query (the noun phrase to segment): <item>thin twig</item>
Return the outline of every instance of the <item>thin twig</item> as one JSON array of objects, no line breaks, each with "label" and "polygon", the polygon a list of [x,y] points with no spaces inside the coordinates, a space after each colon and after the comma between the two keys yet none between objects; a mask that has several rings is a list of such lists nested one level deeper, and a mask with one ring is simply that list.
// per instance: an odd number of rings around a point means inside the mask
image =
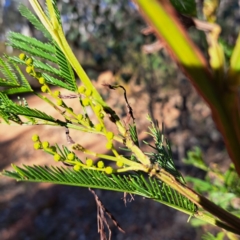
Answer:
[{"label": "thin twig", "polygon": [[97,206],[97,211],[98,227],[98,231],[100,235],[100,239],[103,240],[107,240],[106,233],[104,230],[104,224],[107,226],[109,234],[109,240],[111,239],[111,231],[108,223],[105,217],[105,214],[111,219],[113,223],[118,229],[120,231],[124,233],[126,232],[120,227],[120,226],[116,219],[113,216],[104,206],[96,194],[93,190],[89,188],[89,190],[94,196]]},{"label": "thin twig", "polygon": [[124,96],[126,104],[128,111],[127,118],[127,122],[128,124],[131,117],[134,123],[135,122],[135,118],[133,114],[133,110],[129,103],[127,98],[126,89],[121,85],[112,85],[104,83],[105,84],[101,84],[106,87],[107,87],[112,90],[114,90],[118,88],[122,88],[124,92]]}]

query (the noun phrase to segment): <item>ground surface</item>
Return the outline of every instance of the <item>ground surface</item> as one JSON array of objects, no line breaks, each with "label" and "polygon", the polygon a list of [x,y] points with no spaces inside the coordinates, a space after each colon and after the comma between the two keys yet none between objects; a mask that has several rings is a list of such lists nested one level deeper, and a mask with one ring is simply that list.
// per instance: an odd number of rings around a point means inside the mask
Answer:
[{"label": "ground surface", "polygon": [[[59,240],[72,239],[85,240],[100,239],[97,230],[97,223],[96,206],[93,196],[87,189],[67,186],[56,186],[45,183],[18,183],[5,177],[1,177],[0,184],[0,240],[39,240],[44,239]],[[203,149],[204,157],[207,162],[223,163],[228,164],[228,155],[223,150],[223,142],[210,117],[210,111],[186,82],[177,85],[176,90],[162,90],[157,92],[158,97],[147,94],[145,85],[141,85],[136,87],[132,86],[129,99],[139,126],[139,135],[141,139],[149,139],[146,133],[148,124],[146,118],[147,113],[152,111],[160,123],[164,120],[166,128],[166,136],[171,140],[176,164],[182,172],[195,176],[203,174],[194,168],[184,166],[181,160],[185,156],[186,152],[194,146],[199,146]],[[97,190],[98,195],[102,202],[114,216],[125,231],[125,234],[121,233],[111,224],[112,230],[112,239],[137,240],[174,239],[179,240],[201,239],[201,230],[196,230],[187,223],[187,216],[151,200],[135,197],[135,200],[124,205],[121,194]],[[46,139],[51,143],[67,144],[64,129],[47,126],[26,127],[0,125],[0,169],[10,169],[10,164],[39,164],[44,165],[55,164],[50,156],[42,152],[33,150],[31,137],[34,133],[38,133],[42,139]],[[71,137],[85,146],[97,152],[104,152],[104,143],[96,136],[71,131]],[[123,95],[120,91],[109,92],[102,90],[108,100],[110,106],[114,107],[119,114],[124,118],[125,106]],[[55,114],[52,109],[43,104],[35,97],[27,97],[30,106],[42,110],[46,110],[50,113]],[[182,89],[189,89],[186,95]],[[185,95],[186,105],[183,100]],[[149,101],[154,97],[154,102]]]}]

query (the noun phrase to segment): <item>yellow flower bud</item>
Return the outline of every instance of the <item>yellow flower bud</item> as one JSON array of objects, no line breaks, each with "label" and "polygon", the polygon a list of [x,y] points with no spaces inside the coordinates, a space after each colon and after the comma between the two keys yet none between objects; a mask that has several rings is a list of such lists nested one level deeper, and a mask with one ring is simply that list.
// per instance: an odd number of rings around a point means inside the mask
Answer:
[{"label": "yellow flower bud", "polygon": [[92,90],[91,89],[87,89],[85,92],[85,96],[87,96],[88,97],[92,95]]},{"label": "yellow flower bud", "polygon": [[104,114],[100,112],[98,115],[99,118],[103,119],[104,118]]},{"label": "yellow flower bud", "polygon": [[70,153],[67,155],[67,159],[70,160],[74,160],[75,158],[75,154],[74,153]]},{"label": "yellow flower bud", "polygon": [[106,137],[108,140],[112,140],[114,137],[114,133],[112,132],[108,132],[106,133]]},{"label": "yellow flower bud", "polygon": [[86,89],[83,85],[78,87],[78,91],[79,93],[83,93],[87,90]]},{"label": "yellow flower bud", "polygon": [[29,75],[33,70],[32,66],[28,66],[26,67],[26,71]]},{"label": "yellow flower bud", "polygon": [[40,77],[38,80],[40,84],[45,84],[46,82],[46,81],[44,77]]},{"label": "yellow flower bud", "polygon": [[83,106],[85,106],[85,107],[90,105],[90,100],[87,98],[83,99],[82,102]]},{"label": "yellow flower bud", "polygon": [[116,165],[120,168],[122,168],[124,164],[121,160],[118,160],[116,163]]},{"label": "yellow flower bud", "polygon": [[63,106],[63,100],[62,99],[58,99],[56,103],[58,106]]},{"label": "yellow flower bud", "polygon": [[41,88],[41,91],[45,93],[48,91],[48,87],[45,85],[44,84]]},{"label": "yellow flower bud", "polygon": [[86,164],[88,167],[92,167],[93,165],[93,160],[92,159],[88,159],[86,160]]},{"label": "yellow flower bud", "polygon": [[105,168],[105,172],[108,174],[112,174],[113,172],[113,168],[109,166]]},{"label": "yellow flower bud", "polygon": [[94,110],[98,113],[102,110],[102,106],[100,105],[96,105],[94,108]]},{"label": "yellow flower bud", "polygon": [[39,136],[36,134],[35,133],[32,137],[32,139],[34,142],[39,141]]},{"label": "yellow flower bud", "polygon": [[98,131],[102,131],[103,127],[102,124],[99,123],[95,125],[95,129]]},{"label": "yellow flower bud", "polygon": [[25,62],[27,65],[31,65],[33,63],[33,59],[32,58],[28,58]]},{"label": "yellow flower bud", "polygon": [[74,165],[73,169],[76,171],[80,171],[81,170],[81,166],[79,165]]},{"label": "yellow flower bud", "polygon": [[26,55],[24,53],[20,53],[22,54],[19,54],[19,59],[23,60],[23,62],[26,58]]},{"label": "yellow flower bud", "polygon": [[102,161],[98,161],[97,165],[99,169],[100,168],[103,168],[104,166],[104,162]]},{"label": "yellow flower bud", "polygon": [[39,142],[35,142],[34,145],[34,149],[37,149],[35,150],[41,149],[41,143]]},{"label": "yellow flower bud", "polygon": [[61,156],[57,153],[55,154],[54,155],[54,160],[56,161],[60,161],[61,160]]},{"label": "yellow flower bud", "polygon": [[113,148],[113,144],[112,141],[108,141],[110,142],[107,142],[106,147],[106,149],[111,150]]},{"label": "yellow flower bud", "polygon": [[42,147],[45,149],[49,147],[49,142],[48,141],[44,141],[43,143],[42,141]]},{"label": "yellow flower bud", "polygon": [[55,97],[59,97],[60,95],[60,91],[57,90],[53,92],[53,96]]}]

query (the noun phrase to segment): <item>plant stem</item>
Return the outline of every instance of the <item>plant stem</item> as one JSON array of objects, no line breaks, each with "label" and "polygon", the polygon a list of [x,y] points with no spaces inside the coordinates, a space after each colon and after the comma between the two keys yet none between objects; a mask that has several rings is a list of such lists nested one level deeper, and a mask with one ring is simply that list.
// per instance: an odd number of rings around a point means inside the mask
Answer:
[{"label": "plant stem", "polygon": [[[221,208],[203,196],[202,196],[186,186],[179,182],[170,174],[163,169],[161,169],[160,172],[155,175],[156,177],[172,187],[174,189],[180,193],[185,196],[197,205],[213,215],[219,219],[224,222],[217,221],[219,220],[214,220],[214,223],[218,226],[223,228],[226,224],[230,227],[234,229],[239,235],[240,233],[240,219],[234,215],[231,214],[225,210]],[[209,223],[213,223],[213,221],[209,221],[209,217],[203,216],[202,217],[203,220],[207,220]],[[200,218],[202,213],[199,212],[199,213],[194,216]]]}]

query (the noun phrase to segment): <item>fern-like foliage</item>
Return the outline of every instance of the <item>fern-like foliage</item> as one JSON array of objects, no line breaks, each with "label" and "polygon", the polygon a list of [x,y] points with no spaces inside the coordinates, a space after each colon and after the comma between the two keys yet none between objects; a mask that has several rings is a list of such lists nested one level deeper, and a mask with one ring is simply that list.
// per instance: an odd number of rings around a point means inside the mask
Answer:
[{"label": "fern-like foliage", "polygon": [[20,69],[18,65],[10,61],[10,60],[6,55],[4,58],[0,58],[0,72],[2,73],[3,77],[0,78],[0,86],[5,88],[1,92],[8,94],[20,93],[27,92],[31,92],[33,91],[26,78]]},{"label": "fern-like foliage", "polygon": [[[44,36],[50,41],[45,43],[31,37],[25,36],[19,33],[11,32],[8,35],[8,40],[7,45],[9,45],[16,49],[18,49],[25,53],[33,59],[33,65],[36,71],[39,71],[39,73],[44,73],[47,83],[53,85],[57,86],[62,87],[71,91],[76,91],[77,89],[76,81],[73,69],[63,53],[59,48],[57,44],[53,41],[51,36],[48,31],[44,26],[32,12],[23,5],[20,5],[19,9],[21,14],[25,17],[38,29],[43,32]],[[25,65],[24,61],[16,57],[8,57],[9,61],[14,64],[20,64]],[[0,83],[5,84],[5,86],[12,86],[9,84],[13,84],[13,80],[9,81],[13,76],[6,81],[1,81],[0,78]],[[4,75],[5,71],[9,69],[8,72],[12,72],[9,63],[5,68],[1,68],[0,70]],[[8,90],[8,94],[12,93],[16,93],[17,91],[21,92],[19,86],[23,86],[18,82],[18,86],[15,92],[9,92]],[[58,20],[60,23],[60,17],[59,13],[55,7],[56,12],[56,16],[58,16]]]},{"label": "fern-like foliage", "polygon": [[49,32],[48,31],[35,15],[24,5],[22,4],[20,4],[19,9],[19,11],[23,17],[25,17],[30,22],[34,25],[33,26],[41,32],[42,32],[45,37],[50,41],[52,41],[52,38]]},{"label": "fern-like foliage", "polygon": [[150,156],[153,164],[158,163],[161,167],[165,169],[178,179],[178,180],[184,184],[185,184],[184,178],[182,177],[181,173],[177,170],[173,160],[170,142],[167,139],[165,145],[163,130],[164,132],[164,127],[162,127],[162,131],[161,133],[157,122],[154,123],[150,118],[148,118],[152,126],[150,127],[149,128],[150,132],[148,133],[153,137],[155,145],[154,147],[147,142],[144,143],[148,145],[155,151],[146,154]]},{"label": "fern-like foliage", "polygon": [[[15,103],[10,100],[6,94],[0,92],[0,117],[2,117],[5,121],[5,122],[9,123],[9,121],[13,121],[19,124],[23,124],[23,122],[20,118],[19,116],[24,116],[36,119],[40,119],[46,121],[46,123],[49,122],[53,122],[53,123],[57,122],[54,118],[48,115],[47,114],[36,109],[32,109],[27,106],[20,105]],[[58,119],[58,121],[60,124],[61,122]]]},{"label": "fern-like foliage", "polygon": [[71,185],[75,186],[95,188],[135,194],[148,198],[150,198],[184,212],[190,215],[196,211],[196,206],[188,199],[175,191],[164,183],[154,178],[148,178],[141,174],[131,174],[125,175],[116,174],[108,175],[102,172],[91,170],[82,170],[78,172],[74,171],[69,168],[57,167],[26,166],[22,167],[13,166],[16,172],[4,171],[3,175],[14,178],[18,181],[47,182],[57,184]]},{"label": "fern-like foliage", "polygon": [[12,100],[11,102],[7,95],[0,92],[0,116],[5,122],[9,124],[11,120],[12,121],[16,123],[21,124],[23,123],[19,116],[13,113],[11,113],[8,111],[8,107],[11,103],[12,105]]},{"label": "fern-like foliage", "polygon": [[[13,48],[18,49],[24,52],[33,59],[33,65],[36,71],[43,72],[48,84],[57,86],[62,87],[71,91],[76,91],[77,87],[76,84],[76,80],[72,68],[64,55],[61,51],[56,44],[47,43],[43,43],[39,41],[34,38],[28,37],[19,33],[11,32],[8,35],[8,45],[12,46]],[[12,62],[16,64],[25,64],[25,62],[20,59],[16,57],[8,57]]]}]

